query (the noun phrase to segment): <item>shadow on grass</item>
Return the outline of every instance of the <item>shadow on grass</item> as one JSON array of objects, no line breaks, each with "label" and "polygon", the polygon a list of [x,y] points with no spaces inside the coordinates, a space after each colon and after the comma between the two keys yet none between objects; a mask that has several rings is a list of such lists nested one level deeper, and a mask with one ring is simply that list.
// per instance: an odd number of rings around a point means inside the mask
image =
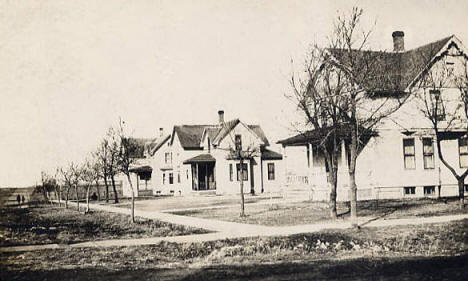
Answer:
[{"label": "shadow on grass", "polygon": [[158,268],[144,269],[129,268],[118,270],[113,270],[100,267],[88,268],[62,269],[43,271],[12,272],[10,271],[0,272],[0,278],[7,280],[97,280],[150,280],[264,280],[404,280],[468,280],[468,264],[466,263],[468,255],[453,257],[436,257],[428,258],[424,257],[404,258],[363,258],[344,260],[325,260],[305,262],[288,262],[277,264],[223,265],[218,265],[196,268],[159,269]]}]

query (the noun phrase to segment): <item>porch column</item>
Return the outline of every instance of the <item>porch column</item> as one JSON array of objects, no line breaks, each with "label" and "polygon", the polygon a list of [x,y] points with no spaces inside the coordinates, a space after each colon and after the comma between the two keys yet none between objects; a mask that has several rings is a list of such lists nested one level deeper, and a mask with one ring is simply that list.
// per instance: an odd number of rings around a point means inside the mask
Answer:
[{"label": "porch column", "polygon": [[313,147],[311,143],[308,144],[309,157],[309,161],[308,178],[308,184],[311,185],[313,181],[314,168],[313,159]]},{"label": "porch column", "polygon": [[205,190],[208,190],[209,189],[208,176],[208,165],[209,164],[205,163]]}]

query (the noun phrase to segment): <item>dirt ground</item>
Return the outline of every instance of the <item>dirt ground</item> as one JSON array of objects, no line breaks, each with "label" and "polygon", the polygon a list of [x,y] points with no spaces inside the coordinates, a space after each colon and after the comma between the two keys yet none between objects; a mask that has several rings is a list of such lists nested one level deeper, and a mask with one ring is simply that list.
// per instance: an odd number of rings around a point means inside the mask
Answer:
[{"label": "dirt ground", "polygon": [[88,249],[72,249],[48,250],[37,252],[0,253],[0,280],[92,280],[182,280],[366,280],[468,280],[468,219],[454,222],[424,225],[338,230],[315,233],[294,235],[286,237],[260,237],[197,243],[181,244],[162,242],[158,245]]},{"label": "dirt ground", "polygon": [[96,211],[86,214],[80,213],[73,209],[65,209],[62,207],[46,205],[26,208],[6,208],[0,209],[0,246],[29,245],[57,243],[64,244],[83,241],[113,239],[171,236],[193,234],[208,233],[204,230],[192,228],[146,219],[138,218],[135,224],[131,223],[130,217],[126,215]]},{"label": "dirt ground", "polygon": [[[229,221],[272,226],[280,226],[304,224],[310,224],[329,220],[329,209],[328,204],[320,202],[304,202],[264,204],[247,204],[245,208],[247,217],[239,218],[239,206],[227,206],[223,208],[174,211],[170,213],[175,214]],[[410,200],[392,200],[366,201],[358,202],[358,217],[377,217],[384,219],[412,218],[467,213],[468,209],[460,210],[457,199],[414,199]],[[349,207],[344,203],[338,203],[337,208],[340,219],[345,219],[349,217]]]}]

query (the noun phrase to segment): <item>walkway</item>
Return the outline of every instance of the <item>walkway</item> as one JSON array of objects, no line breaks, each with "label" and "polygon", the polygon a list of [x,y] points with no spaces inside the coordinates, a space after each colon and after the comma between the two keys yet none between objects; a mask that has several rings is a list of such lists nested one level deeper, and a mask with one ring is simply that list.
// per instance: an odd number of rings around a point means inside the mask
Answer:
[{"label": "walkway", "polygon": [[[157,244],[163,241],[178,243],[190,243],[220,240],[262,236],[277,236],[316,232],[328,229],[344,229],[353,227],[350,221],[341,221],[326,223],[289,226],[265,226],[222,221],[191,217],[158,212],[151,212],[135,210],[135,215],[141,217],[149,219],[153,219],[175,224],[205,229],[213,231],[214,233],[166,237],[158,237],[131,239],[119,239],[95,241],[84,242],[66,245],[60,244],[35,245],[4,247],[0,247],[0,252],[9,252],[30,251],[48,249],[101,247],[152,245]],[[362,226],[371,227],[379,227],[403,225],[414,225],[430,223],[439,223],[457,220],[468,219],[468,214],[455,215],[428,217],[423,218],[380,220],[365,218],[359,218],[358,224]],[[121,208],[105,205],[90,204],[91,209],[130,215],[131,209]]]}]

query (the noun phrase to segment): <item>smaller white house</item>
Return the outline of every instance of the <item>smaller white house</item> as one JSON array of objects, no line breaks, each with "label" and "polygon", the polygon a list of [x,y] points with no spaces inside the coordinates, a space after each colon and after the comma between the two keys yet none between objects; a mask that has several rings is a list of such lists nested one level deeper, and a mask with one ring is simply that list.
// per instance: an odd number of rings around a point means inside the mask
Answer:
[{"label": "smaller white house", "polygon": [[[168,195],[233,194],[240,192],[240,180],[244,180],[244,192],[255,194],[278,191],[282,183],[282,155],[269,149],[269,142],[260,126],[247,124],[237,119],[224,122],[224,111],[218,111],[218,124],[204,125],[180,125],[174,126],[170,135],[160,135],[159,139],[149,140],[145,143],[146,152],[132,170],[139,190],[151,190],[154,195],[164,194]],[[244,158],[242,168],[239,160],[232,157],[232,150],[239,145],[243,151],[253,151]],[[241,178],[241,168],[243,172],[243,178]]]}]

